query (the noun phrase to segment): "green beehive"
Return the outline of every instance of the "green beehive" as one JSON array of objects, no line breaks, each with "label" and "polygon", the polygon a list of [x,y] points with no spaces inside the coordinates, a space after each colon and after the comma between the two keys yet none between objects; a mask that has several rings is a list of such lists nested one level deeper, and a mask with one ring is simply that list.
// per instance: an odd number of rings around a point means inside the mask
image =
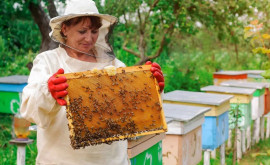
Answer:
[{"label": "green beehive", "polygon": [[[252,97],[255,91],[255,89],[241,88],[234,87],[214,86],[209,86],[201,88],[201,90],[206,92],[209,93],[214,93],[231,95],[235,96],[231,99],[230,100],[230,105],[231,109],[235,109],[238,105],[238,107],[240,111],[240,116],[238,119],[238,127],[242,128],[240,129],[245,129],[250,125],[252,120],[251,117],[251,103]],[[236,119],[232,116],[232,113],[229,113],[229,128],[232,129],[235,127],[235,123]]]},{"label": "green beehive", "polygon": [[0,80],[0,113],[5,113],[14,114],[19,112],[20,103],[21,99],[21,94],[23,89],[27,84],[28,76],[14,75],[15,76],[1,77]]}]

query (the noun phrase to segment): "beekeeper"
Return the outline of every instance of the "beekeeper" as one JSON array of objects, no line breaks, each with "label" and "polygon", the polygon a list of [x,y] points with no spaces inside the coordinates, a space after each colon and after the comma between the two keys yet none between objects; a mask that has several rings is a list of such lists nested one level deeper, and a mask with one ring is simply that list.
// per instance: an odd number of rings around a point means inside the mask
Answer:
[{"label": "beekeeper", "polygon": [[[37,145],[38,153],[35,164],[58,165],[126,165],[130,163],[127,154],[127,141],[118,141],[111,144],[103,144],[95,146],[88,146],[83,149],[73,150],[70,144],[68,125],[65,108],[66,102],[63,97],[67,95],[67,91],[68,85],[65,77],[56,77],[56,74],[85,71],[95,68],[102,69],[107,66],[124,67],[124,63],[116,59],[112,49],[108,41],[110,31],[118,20],[112,16],[104,14],[99,14],[95,4],[92,0],[72,0],[68,2],[64,15],[52,18],[50,21],[51,30],[50,37],[61,44],[58,48],[38,54],[33,63],[33,67],[29,76],[28,85],[23,89],[22,102],[20,111],[23,117],[32,122],[37,124]],[[152,65],[151,70],[158,81],[160,85],[161,91],[164,87],[164,79],[159,64],[148,62],[146,63]]]}]

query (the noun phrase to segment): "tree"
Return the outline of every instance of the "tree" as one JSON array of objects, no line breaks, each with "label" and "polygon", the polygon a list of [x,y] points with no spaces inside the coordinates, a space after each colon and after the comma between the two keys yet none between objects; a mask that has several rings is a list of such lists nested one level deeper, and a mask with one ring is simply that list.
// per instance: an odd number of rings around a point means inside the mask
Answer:
[{"label": "tree", "polygon": [[[37,0],[28,0],[24,1],[20,0],[11,0],[9,1],[5,0],[0,2],[1,9],[0,13],[3,21],[1,25],[3,32],[1,35],[6,39],[11,38],[15,43],[19,49],[24,47],[23,45],[28,43],[20,43],[20,38],[17,36],[22,35],[23,29],[16,29],[16,35],[8,36],[7,33],[8,28],[12,30],[13,25],[18,27],[18,21],[22,21],[22,23],[29,23],[34,21],[38,26],[41,36],[40,52],[55,48],[58,44],[52,41],[49,36],[49,33],[51,30],[49,26],[49,18],[54,17],[58,15],[54,2],[54,0],[43,1]],[[45,8],[41,6],[41,3],[44,4]],[[15,44],[11,42],[11,47]],[[60,1],[64,3],[64,0]],[[38,38],[33,39],[37,40]]]},{"label": "tree", "polygon": [[137,57],[139,59],[137,64],[144,64],[147,60],[152,60],[160,56],[165,47],[169,44],[170,38],[175,32],[180,31],[188,33],[193,33],[193,27],[191,21],[187,19],[186,9],[182,2],[177,0],[133,0],[129,1],[121,0],[107,0],[104,8],[104,12],[117,16],[120,20],[120,25],[118,25],[122,31],[118,31],[118,35],[120,35],[123,40],[122,45],[122,49]]},{"label": "tree", "polygon": [[49,31],[50,33],[51,29],[49,25],[49,16],[50,18],[58,16],[58,13],[55,6],[54,1],[55,0],[48,0],[46,4],[49,15],[48,17],[48,15],[41,6],[41,1],[29,0],[26,4],[35,22],[38,26],[42,37],[40,52],[46,51],[47,50],[56,48],[58,45],[58,43],[54,42],[49,36]]},{"label": "tree", "polygon": [[[46,14],[44,10],[41,6],[40,1],[29,1],[27,5],[35,22],[38,26],[42,37],[40,52],[42,52],[47,50],[56,48],[58,45],[57,43],[52,40],[49,36],[49,31],[50,33],[51,29],[49,25],[49,18],[47,14]],[[47,9],[51,18],[52,17],[58,16],[54,2],[54,0],[48,0]]]}]

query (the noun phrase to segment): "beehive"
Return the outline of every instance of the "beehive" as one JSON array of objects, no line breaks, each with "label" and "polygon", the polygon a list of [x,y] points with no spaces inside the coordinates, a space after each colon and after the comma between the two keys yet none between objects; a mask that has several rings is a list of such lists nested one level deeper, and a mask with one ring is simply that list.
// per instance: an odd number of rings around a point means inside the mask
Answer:
[{"label": "beehive", "polygon": [[176,91],[169,92],[164,95],[164,103],[176,104],[192,106],[207,107],[211,108],[211,110],[205,113],[205,121],[202,126],[202,148],[206,150],[207,149],[211,149],[211,150],[215,149],[225,142],[228,138],[229,129],[228,128],[228,111],[230,107],[229,100],[234,96],[230,95],[213,94],[201,92],[192,92],[188,91],[174,90]]},{"label": "beehive", "polygon": [[262,116],[264,112],[265,104],[264,96],[265,90],[265,89],[268,85],[267,83],[251,82],[245,82],[233,80],[229,80],[231,81],[226,81],[220,84],[222,86],[239,87],[244,88],[248,88],[255,89],[257,90],[253,93],[253,97],[251,101],[252,115],[252,120],[254,120]]},{"label": "beehive", "polygon": [[117,68],[114,76],[110,71],[100,70],[63,74],[67,79],[67,83],[69,84],[67,97],[65,98],[67,102],[67,116],[69,123],[70,137],[72,147],[76,149],[90,145],[94,145],[104,143],[110,144],[112,141],[123,140],[132,137],[164,132],[168,129],[167,128],[162,106],[158,85],[150,70],[151,66],[147,65],[139,66],[121,68]]},{"label": "beehive", "polygon": [[5,113],[14,114],[18,113],[20,108],[21,96],[23,89],[27,84],[28,76],[16,75],[12,75],[14,76],[0,77],[0,113]]},{"label": "beehive", "polygon": [[[255,89],[242,88],[236,87],[220,86],[216,86],[210,85],[212,86],[208,86],[201,88],[201,91],[204,91],[208,93],[220,94],[233,95],[234,97],[230,99],[230,105],[231,109],[235,109],[237,107],[239,108],[240,112],[241,115],[239,115],[238,120],[238,127],[242,128],[240,129],[245,129],[249,126],[250,126],[252,120],[251,117],[251,104],[252,96],[255,91]],[[229,127],[230,129],[234,129],[235,127],[235,122],[236,120],[232,113],[229,113]]]},{"label": "beehive", "polygon": [[214,72],[213,75],[214,81],[214,85],[220,85],[222,82],[230,80],[239,80],[246,81],[247,79],[247,73],[240,71],[221,71],[219,72]]},{"label": "beehive", "polygon": [[172,165],[176,164],[189,165],[197,165],[201,161],[202,155],[202,127],[201,127],[204,122],[204,113],[208,112],[212,108],[208,107],[189,106],[177,104],[172,104],[164,103],[163,106],[167,122],[168,130],[162,144],[163,145],[162,149],[163,163],[165,165]]}]

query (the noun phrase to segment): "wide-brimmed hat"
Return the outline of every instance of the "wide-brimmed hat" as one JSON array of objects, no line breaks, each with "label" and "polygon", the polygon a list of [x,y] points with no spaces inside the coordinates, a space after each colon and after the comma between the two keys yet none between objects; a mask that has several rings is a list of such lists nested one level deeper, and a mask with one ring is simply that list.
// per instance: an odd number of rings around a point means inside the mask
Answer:
[{"label": "wide-brimmed hat", "polygon": [[65,41],[61,34],[60,35],[62,23],[67,20],[77,17],[86,16],[96,16],[102,19],[102,25],[99,30],[99,36],[97,40],[96,45],[100,45],[108,49],[112,49],[111,48],[108,42],[108,36],[107,36],[109,32],[112,28],[117,22],[117,18],[113,16],[105,14],[100,14],[96,6],[94,1],[90,0],[71,0],[67,2],[67,3],[64,15],[55,17],[51,19],[49,25],[50,25],[52,30],[49,35],[55,41],[60,43],[64,43]]}]

